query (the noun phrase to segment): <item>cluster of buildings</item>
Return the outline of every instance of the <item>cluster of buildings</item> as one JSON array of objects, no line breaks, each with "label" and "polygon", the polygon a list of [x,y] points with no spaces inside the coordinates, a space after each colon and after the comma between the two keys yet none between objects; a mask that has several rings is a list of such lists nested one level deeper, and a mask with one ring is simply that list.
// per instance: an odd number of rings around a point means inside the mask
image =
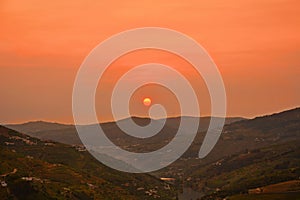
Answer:
[{"label": "cluster of buildings", "polygon": [[160,198],[159,194],[158,196],[158,191],[155,189],[151,189],[147,191],[145,191],[145,193],[146,195],[151,196],[155,199],[158,198]]},{"label": "cluster of buildings", "polygon": [[12,146],[16,144],[12,142],[5,142],[4,144],[8,146]]},{"label": "cluster of buildings", "polygon": [[43,183],[43,179],[42,181],[40,178],[32,177],[22,177],[21,179],[29,182],[34,181],[40,182]]},{"label": "cluster of buildings", "polygon": [[8,186],[6,182],[4,181],[0,181],[1,187],[7,187]]},{"label": "cluster of buildings", "polygon": [[[12,136],[10,137],[9,138],[9,139],[14,140],[19,140],[29,145],[37,145],[37,143],[30,140],[28,139],[30,138],[24,138],[17,136]],[[14,143],[6,142],[6,145],[14,145]]]},{"label": "cluster of buildings", "polygon": [[256,188],[254,189],[250,189],[248,190],[248,194],[258,194],[263,193],[263,188]]},{"label": "cluster of buildings", "polygon": [[72,147],[74,147],[77,151],[82,152],[88,151],[87,150],[84,145],[72,145]]}]

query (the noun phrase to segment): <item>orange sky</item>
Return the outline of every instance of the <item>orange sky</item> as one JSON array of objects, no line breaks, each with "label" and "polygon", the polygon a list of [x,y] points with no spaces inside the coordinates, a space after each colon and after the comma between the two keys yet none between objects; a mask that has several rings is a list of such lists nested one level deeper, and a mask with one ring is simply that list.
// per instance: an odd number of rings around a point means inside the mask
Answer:
[{"label": "orange sky", "polygon": [[[102,41],[112,35],[128,29],[147,26],[156,26],[170,28],[184,33],[192,37],[202,45],[210,54],[219,68],[224,80],[228,99],[228,115],[249,117],[278,111],[293,107],[300,106],[300,85],[298,80],[300,76],[300,3],[296,0],[241,0],[184,1],[180,0],[164,1],[160,0],[154,1],[70,1],[61,0],[53,1],[27,0],[0,0],[0,95],[0,123],[17,122],[32,120],[45,120],[72,123],[71,101],[73,83],[77,71],[82,61],[93,48]],[[116,62],[120,66],[131,66],[137,63],[150,60],[145,51],[141,57],[136,51],[137,58],[133,54]],[[177,61],[169,55],[152,52],[151,57],[158,61],[174,65],[180,68],[181,61]],[[199,96],[204,105],[202,109],[203,116],[209,114],[209,99],[205,98],[205,86],[198,86]],[[108,74],[106,91],[114,81],[109,82],[114,76]],[[196,81],[192,72],[187,71],[186,74],[192,81]],[[99,118],[106,120],[110,118],[109,111]],[[167,100],[174,97],[168,96]],[[132,102],[138,106],[138,102]],[[99,109],[104,108],[99,105]]]}]

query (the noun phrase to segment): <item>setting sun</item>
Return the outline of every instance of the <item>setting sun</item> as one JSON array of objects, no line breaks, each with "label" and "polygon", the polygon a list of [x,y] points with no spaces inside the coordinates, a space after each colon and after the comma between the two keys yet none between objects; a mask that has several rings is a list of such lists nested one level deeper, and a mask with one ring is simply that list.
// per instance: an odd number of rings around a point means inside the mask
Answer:
[{"label": "setting sun", "polygon": [[144,98],[143,103],[145,106],[150,106],[151,104],[151,99],[149,98]]}]

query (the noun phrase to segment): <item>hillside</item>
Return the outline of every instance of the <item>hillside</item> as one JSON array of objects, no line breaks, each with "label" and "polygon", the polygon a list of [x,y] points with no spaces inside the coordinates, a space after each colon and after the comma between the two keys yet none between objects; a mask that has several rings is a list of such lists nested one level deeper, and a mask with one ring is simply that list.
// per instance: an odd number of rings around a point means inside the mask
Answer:
[{"label": "hillside", "polygon": [[[235,119],[227,122],[223,130],[221,137],[212,151],[205,159],[198,159],[197,155],[205,134],[209,122],[209,118],[201,118],[199,130],[194,142],[184,155],[173,164],[152,174],[157,177],[170,177],[175,178],[174,184],[179,191],[183,188],[190,188],[194,191],[200,192],[202,199],[216,199],[220,198],[233,199],[297,199],[300,194],[296,187],[287,187],[287,183],[294,182],[298,180],[300,176],[300,108],[296,108],[291,110],[247,120]],[[108,137],[116,144],[125,149],[137,152],[147,152],[162,147],[170,141],[176,132],[181,118],[169,118],[160,133],[146,140],[139,139],[126,135],[117,127],[116,123],[107,123],[101,124]],[[85,152],[77,152],[75,147],[71,147],[67,145],[55,143],[55,146],[64,149],[55,149],[58,153],[42,152],[34,151],[38,156],[37,158],[47,162],[61,163],[65,166],[78,169],[90,169],[94,171],[95,166],[100,165],[93,160],[93,165],[83,164],[85,161],[77,158],[78,153],[85,159],[93,159]],[[36,134],[47,139],[63,140],[64,142],[79,141],[74,126],[65,125],[69,127],[53,130],[41,130],[30,134]],[[132,180],[132,176],[124,173],[117,173],[103,166],[100,168],[109,171],[103,177],[95,176],[100,178],[109,177],[105,181],[110,182],[111,178],[113,172],[121,175],[115,183],[124,183],[127,179]],[[152,184],[152,181],[158,181],[149,175],[142,175],[144,178],[135,178],[139,180],[146,180],[145,177],[149,178],[149,182],[142,184],[141,188],[146,188],[148,184],[155,185],[159,183]],[[61,158],[59,152],[68,152],[67,149],[75,150],[74,156],[69,159]],[[144,125],[149,123],[149,119],[141,118],[133,118],[137,124]],[[275,193],[274,184],[284,185],[289,189]],[[262,190],[269,190],[272,188],[273,192],[266,193],[252,194],[251,191]],[[135,198],[137,187],[135,186],[128,191],[136,191],[125,195],[131,195]],[[95,125],[84,126],[87,131],[92,130]],[[128,192],[125,187],[121,187],[124,191]],[[154,123],[162,123],[159,119]],[[7,172],[11,172],[14,168],[10,168]],[[74,153],[67,153],[69,157]],[[45,142],[40,141],[38,142],[46,144]]]},{"label": "hillside", "polygon": [[0,192],[0,199],[154,199],[160,197],[164,199],[173,199],[175,195],[174,191],[161,181],[147,174],[134,174],[122,173],[106,167],[101,164],[82,149],[58,143],[51,142],[44,142],[40,140],[0,126],[0,177],[1,181]]},{"label": "hillside", "polygon": [[[259,117],[249,120],[245,120],[233,123],[225,126],[221,137],[213,150],[205,159],[199,160],[196,156],[205,133],[199,133],[193,144],[183,157],[168,167],[156,173],[157,176],[177,177],[177,183],[193,189],[207,195],[202,199],[215,199],[219,198],[233,199],[260,199],[256,194],[235,196],[231,198],[229,196],[242,193],[247,194],[249,190],[267,186],[271,184],[276,184],[285,181],[299,180],[300,174],[300,108],[287,111],[267,116]],[[300,197],[300,192],[285,191],[280,193],[281,199],[292,199],[296,196]],[[275,199],[273,194],[260,194],[263,199]]]},{"label": "hillside", "polygon": [[291,199],[300,199],[300,180],[293,180],[291,181],[286,181],[275,184],[273,184],[262,187],[249,190],[249,194],[241,194],[232,196],[227,199],[231,200],[254,200],[259,199],[266,200],[270,199],[274,200]]},{"label": "hillside", "polygon": [[[239,121],[226,125],[223,129],[222,134],[218,142],[215,147],[212,151],[202,162],[206,163],[214,161],[219,159],[225,156],[232,155],[239,152],[243,152],[247,150],[256,149],[266,147],[270,145],[282,144],[286,142],[291,141],[298,140],[300,137],[300,108],[294,109],[271,115],[267,116],[259,117],[252,119]],[[206,132],[199,132],[193,144],[190,149],[186,152],[185,157],[196,157]]]},{"label": "hillside", "polygon": [[[235,194],[243,193],[245,194],[249,193],[251,194],[280,193],[299,192],[296,194],[300,195],[299,187],[291,188],[290,192],[287,188],[280,191],[274,186],[267,186],[273,184],[280,183],[284,181],[297,180],[300,176],[300,149],[299,144],[300,140],[297,141],[289,142],[285,144],[270,146],[268,147],[228,156],[218,161],[201,167],[190,172],[191,179],[186,184],[194,188],[202,190],[207,194],[212,193],[214,197],[218,196],[223,198]],[[199,180],[196,184],[194,180]]]}]

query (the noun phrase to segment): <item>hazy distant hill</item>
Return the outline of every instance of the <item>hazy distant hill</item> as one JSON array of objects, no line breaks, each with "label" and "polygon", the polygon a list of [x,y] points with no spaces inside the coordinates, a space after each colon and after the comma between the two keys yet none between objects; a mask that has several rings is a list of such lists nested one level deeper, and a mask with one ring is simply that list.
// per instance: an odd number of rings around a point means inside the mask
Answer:
[{"label": "hazy distant hill", "polygon": [[[259,117],[253,119],[233,118],[226,119],[226,124],[224,128],[221,137],[212,152],[201,162],[206,163],[217,160],[225,156],[234,154],[242,151],[264,147],[273,144],[280,144],[292,140],[299,137],[300,123],[300,108],[294,109],[267,116]],[[157,135],[146,139],[135,138],[125,134],[114,122],[100,124],[102,128],[109,138],[117,145],[129,150],[137,152],[149,152],[165,146],[173,138],[177,131],[181,118],[168,118],[164,127]],[[8,125],[8,127],[44,140],[51,140],[69,144],[82,144],[73,125],[65,125],[43,122],[33,122],[19,125]],[[194,142],[189,149],[184,155],[184,157],[197,157],[201,145],[210,121],[210,117],[201,117],[198,132]],[[140,118],[134,117],[132,118],[138,125],[144,125],[148,124],[150,120],[146,118]],[[97,124],[82,126],[86,132],[91,132]],[[154,123],[161,123],[161,120],[155,120]],[[193,119],[190,117],[184,117],[187,119]]]},{"label": "hazy distant hill", "polygon": [[[226,125],[223,129],[222,134],[218,142],[215,147],[209,155],[202,162],[208,162],[216,160],[225,156],[250,149],[260,148],[274,144],[280,144],[300,138],[300,108],[294,109],[271,115],[267,116],[259,117],[252,119],[239,121]],[[196,157],[204,137],[206,133],[201,131],[197,136],[194,143],[185,155],[186,156],[192,157]]]},{"label": "hazy distant hill", "polygon": [[61,124],[52,122],[36,121],[31,121],[33,122],[29,122],[21,124],[17,124],[7,125],[6,127],[10,128],[14,128],[15,130],[26,134],[30,134],[42,131],[61,130],[65,129],[70,128],[73,126],[71,125]]},{"label": "hazy distant hill", "polygon": [[[82,144],[77,134],[76,129],[74,125],[69,125],[54,123],[39,121],[35,122],[30,122],[22,124],[9,124],[4,126],[9,128],[29,135],[43,140],[50,140],[59,142],[67,144]],[[157,143],[158,138],[161,142],[161,137],[165,138],[169,137],[170,139],[176,132],[178,127],[181,119],[179,116],[175,118],[168,118],[166,122],[166,127],[162,130],[160,135],[158,135],[159,137],[152,138],[153,143]],[[115,122],[110,122],[108,123],[102,123],[101,126],[111,139],[121,138],[127,141],[133,142],[139,142],[142,140],[134,140],[134,138],[127,138],[124,134],[119,128]],[[198,132],[207,130],[208,125],[210,121],[210,117],[201,117]],[[139,125],[145,125],[149,123],[150,119],[144,118],[133,117],[132,119]],[[244,118],[235,117],[226,119],[226,124],[228,124],[239,121],[244,120]],[[81,127],[84,127],[87,131],[95,125],[85,125]],[[155,124],[156,123],[161,123],[162,120],[156,120]],[[187,118],[193,118],[191,117],[184,117]],[[123,120],[128,120],[127,118]],[[151,142],[151,140],[147,142]]]},{"label": "hazy distant hill", "polygon": [[[0,126],[0,199],[125,199],[153,199],[158,196],[164,199],[173,199],[175,195],[174,191],[166,187],[166,184],[155,178],[146,174],[133,174],[123,173],[109,168],[101,164],[82,148],[74,147],[65,144],[45,142]],[[152,193],[151,197],[147,192]]]}]

